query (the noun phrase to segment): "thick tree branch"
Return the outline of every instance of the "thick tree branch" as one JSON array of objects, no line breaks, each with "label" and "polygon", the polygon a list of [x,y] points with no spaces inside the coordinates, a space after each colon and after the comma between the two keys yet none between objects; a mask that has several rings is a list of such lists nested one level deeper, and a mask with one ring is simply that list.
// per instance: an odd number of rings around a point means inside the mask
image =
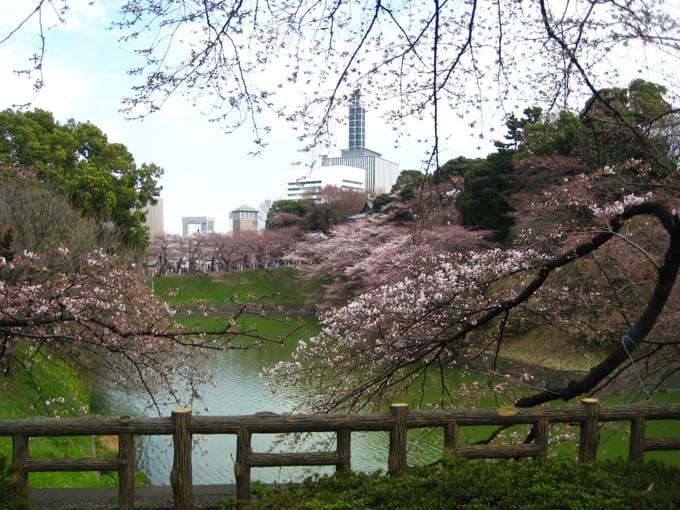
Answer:
[{"label": "thick tree branch", "polygon": [[[560,399],[567,400],[590,391],[621,364],[628,359],[629,352],[642,343],[654,326],[668,299],[675,283],[680,265],[680,217],[676,214],[673,220],[674,225],[670,235],[669,244],[665,255],[664,262],[658,270],[656,285],[650,297],[646,307],[630,330],[625,335],[631,341],[625,340],[616,344],[612,351],[604,360],[594,367],[590,371],[585,377],[579,380],[573,380],[563,387],[556,388],[517,400],[515,404],[518,407],[530,407],[554,400]],[[664,217],[663,223],[667,223],[671,212],[658,208],[655,215],[660,218]]]}]

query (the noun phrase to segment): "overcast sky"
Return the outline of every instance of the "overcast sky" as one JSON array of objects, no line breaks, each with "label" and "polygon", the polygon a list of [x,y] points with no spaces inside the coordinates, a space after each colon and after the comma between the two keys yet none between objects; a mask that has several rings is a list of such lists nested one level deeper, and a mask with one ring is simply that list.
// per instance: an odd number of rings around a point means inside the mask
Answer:
[{"label": "overcast sky", "polygon": [[[54,26],[47,31],[47,49],[44,68],[45,87],[35,96],[29,80],[14,75],[12,70],[26,67],[26,59],[37,49],[36,24],[32,23],[0,47],[0,110],[31,101],[33,106],[51,111],[60,123],[72,118],[78,121],[90,121],[102,129],[111,141],[125,144],[138,163],[154,162],[166,171],[161,180],[166,232],[180,233],[182,216],[212,216],[216,218],[216,231],[229,230],[228,212],[244,204],[257,208],[263,200],[280,198],[283,188],[283,176],[295,160],[310,163],[322,154],[301,155],[295,134],[289,126],[278,122],[266,140],[269,144],[260,156],[251,156],[253,135],[246,127],[233,134],[226,134],[182,97],[172,98],[160,112],[142,121],[126,120],[124,114],[119,112],[121,98],[129,91],[132,81],[126,74],[127,69],[139,64],[131,50],[117,41],[119,34],[107,29],[115,16],[114,1],[99,1],[90,6],[85,2],[73,2],[67,24]],[[401,169],[420,169],[427,147],[409,138],[401,139],[397,149],[389,126],[385,126],[375,111],[367,114],[367,146],[400,165]],[[452,145],[443,147],[443,160],[462,155],[470,156],[483,155],[493,149],[487,145],[478,150],[479,142],[464,127],[460,127]],[[3,14],[0,20],[0,39],[27,14],[29,1],[11,0],[3,5]],[[331,126],[335,146],[329,155],[334,156],[347,144],[346,125]],[[423,126],[412,126],[411,133],[421,131]]]}]

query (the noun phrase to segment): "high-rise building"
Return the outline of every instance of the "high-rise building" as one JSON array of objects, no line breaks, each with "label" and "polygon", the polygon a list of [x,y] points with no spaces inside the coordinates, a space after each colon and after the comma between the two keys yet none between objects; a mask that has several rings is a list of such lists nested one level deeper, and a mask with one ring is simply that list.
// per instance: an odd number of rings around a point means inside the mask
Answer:
[{"label": "high-rise building", "polygon": [[142,211],[145,215],[145,222],[148,228],[149,234],[149,239],[151,240],[164,234],[164,219],[163,198],[157,198],[156,204],[148,204]]},{"label": "high-rise building", "polygon": [[[182,235],[185,237],[194,234],[207,234],[216,232],[214,229],[215,217],[182,217],[182,222],[183,226]],[[192,227],[196,227],[195,231]]]},{"label": "high-rise building", "polygon": [[364,184],[366,192],[373,195],[380,193],[389,192],[399,176],[399,166],[395,163],[382,158],[380,153],[365,148],[366,128],[365,110],[362,105],[359,91],[355,91],[350,101],[348,114],[349,128],[349,136],[348,149],[342,149],[340,157],[323,157],[322,162],[322,167],[335,167],[348,166],[363,169],[365,173]]},{"label": "high-rise building", "polygon": [[365,127],[365,109],[362,107],[360,97],[360,92],[356,90],[351,99],[349,109],[349,136],[348,151],[356,151],[365,149],[365,136],[366,132]]},{"label": "high-rise building", "polygon": [[246,231],[257,231],[258,211],[254,208],[247,205],[243,205],[229,213],[229,217],[232,221],[232,229],[233,235],[237,235],[241,232]]}]

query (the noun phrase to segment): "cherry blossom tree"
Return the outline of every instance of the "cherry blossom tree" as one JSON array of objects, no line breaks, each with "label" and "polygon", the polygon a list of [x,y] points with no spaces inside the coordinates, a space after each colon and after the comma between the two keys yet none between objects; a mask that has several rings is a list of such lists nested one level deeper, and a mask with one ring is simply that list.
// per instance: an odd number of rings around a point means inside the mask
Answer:
[{"label": "cherry blossom tree", "polygon": [[[439,137],[454,136],[446,127],[453,115],[467,121],[472,134],[484,136],[496,125],[487,121],[494,112],[506,113],[516,110],[518,102],[534,101],[549,110],[575,107],[594,94],[616,118],[623,119],[616,103],[599,91],[620,85],[638,73],[672,91],[677,90],[677,76],[665,70],[677,68],[680,31],[677,8],[673,3],[632,0],[623,4],[613,0],[564,2],[537,0],[527,3],[504,0],[495,3],[423,1],[320,2],[279,0],[267,2],[178,2],[174,0],[122,0],[114,26],[121,31],[121,40],[139,54],[142,64],[128,72],[139,81],[124,102],[129,114],[142,116],[157,111],[171,95],[184,94],[230,129],[249,123],[257,146],[266,145],[270,111],[296,124],[310,146],[320,142],[329,122],[358,87],[369,108],[383,112],[395,131],[395,139],[406,133],[408,120],[430,120],[430,133],[410,133],[428,143],[432,170],[438,167]],[[32,76],[37,89],[43,84],[41,72],[50,38],[42,20],[55,19],[57,23],[68,23],[70,0],[39,0],[19,17],[6,34],[0,34],[2,44],[22,30],[35,29],[37,47],[23,72]],[[292,89],[303,95],[299,100],[290,98]],[[628,122],[631,133],[644,134]]]},{"label": "cherry blossom tree", "polygon": [[273,230],[242,232],[237,236],[226,234],[195,235],[187,237],[171,234],[167,234],[152,240],[148,254],[150,260],[149,264],[153,267],[156,275],[163,276],[170,270],[176,272],[187,271],[191,273],[206,271],[217,272],[269,267],[282,263],[284,256],[288,254],[300,236],[300,230],[296,227]]},{"label": "cherry blossom tree", "polygon": [[335,227],[328,236],[315,233],[306,234],[302,241],[296,244],[294,249],[285,259],[291,262],[305,264],[304,271],[310,276],[327,282],[325,297],[327,303],[343,303],[350,297],[400,279],[419,265],[421,260],[436,253],[475,248],[487,244],[484,238],[485,232],[472,232],[460,226],[431,226],[424,228],[422,222],[401,222],[394,218],[407,214],[397,206],[386,213],[371,215]]},{"label": "cherry blossom tree", "polygon": [[[154,296],[144,274],[123,258],[111,254],[114,250],[108,245],[105,250],[96,246],[99,237],[93,221],[84,220],[68,206],[67,199],[37,180],[33,174],[20,169],[11,176],[11,168],[4,168],[0,196],[0,367],[4,376],[20,372],[32,381],[45,402],[68,401],[68,395],[43,395],[41,381],[35,379],[37,364],[60,362],[71,363],[106,384],[121,388],[146,391],[153,407],[160,412],[160,405],[167,400],[186,403],[199,393],[199,386],[209,381],[209,375],[200,370],[200,359],[211,351],[229,348],[232,338],[255,336],[237,328],[236,322],[242,314],[248,313],[248,306],[238,308],[232,317],[226,318],[221,330],[208,332],[184,328],[173,320],[174,311]],[[164,241],[156,256],[164,269],[173,257],[171,243]]]},{"label": "cherry blossom tree", "polygon": [[[336,229],[338,236],[297,247],[299,255],[315,256],[324,270],[337,264],[335,278],[372,279],[375,284],[359,285],[361,292],[347,303],[322,313],[323,332],[308,342],[301,342],[293,361],[280,363],[271,371],[288,384],[314,386],[306,405],[318,410],[360,409],[385,403],[403,393],[440,387],[440,404],[455,404],[464,392],[449,385],[447,370],[451,366],[482,373],[492,381],[491,391],[510,399],[516,406],[529,406],[625,386],[626,381],[647,379],[650,392],[678,371],[680,294],[675,282],[680,264],[680,220],[677,195],[662,188],[642,193],[629,193],[631,185],[625,178],[633,166],[644,175],[646,162],[630,162],[615,168],[564,177],[524,205],[523,217],[551,215],[552,223],[540,230],[535,222],[526,222],[510,248],[475,246],[446,250],[427,241],[422,248],[404,233],[403,241],[393,229],[374,226],[378,232],[363,234],[380,216],[373,216],[351,230]],[[543,335],[561,335],[575,351],[592,344],[607,352],[588,373],[563,385],[534,378],[532,374],[501,362],[507,343],[533,329]],[[376,239],[380,234],[390,240],[369,247],[365,239]]]},{"label": "cherry blossom tree", "polygon": [[60,260],[47,260],[37,254],[27,252],[0,264],[0,362],[5,373],[22,370],[30,374],[34,363],[49,362],[50,358],[70,360],[102,381],[118,388],[144,389],[157,411],[165,398],[178,402],[199,394],[199,386],[209,381],[209,376],[200,369],[200,359],[212,351],[228,348],[230,339],[242,334],[235,325],[239,312],[225,322],[223,330],[209,335],[183,328],[172,320],[173,310],[154,297],[142,274],[120,266],[115,258],[98,251],[79,257],[72,257],[67,248],[60,248]]}]

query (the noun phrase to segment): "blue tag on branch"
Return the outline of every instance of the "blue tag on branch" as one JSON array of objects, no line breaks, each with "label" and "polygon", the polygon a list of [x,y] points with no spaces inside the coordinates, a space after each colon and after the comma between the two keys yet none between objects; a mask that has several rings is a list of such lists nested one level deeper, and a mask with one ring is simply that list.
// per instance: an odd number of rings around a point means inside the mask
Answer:
[{"label": "blue tag on branch", "polygon": [[642,339],[641,337],[635,329],[631,327],[625,335],[624,335],[622,340],[624,348],[629,352],[634,351],[638,347],[640,342]]}]

